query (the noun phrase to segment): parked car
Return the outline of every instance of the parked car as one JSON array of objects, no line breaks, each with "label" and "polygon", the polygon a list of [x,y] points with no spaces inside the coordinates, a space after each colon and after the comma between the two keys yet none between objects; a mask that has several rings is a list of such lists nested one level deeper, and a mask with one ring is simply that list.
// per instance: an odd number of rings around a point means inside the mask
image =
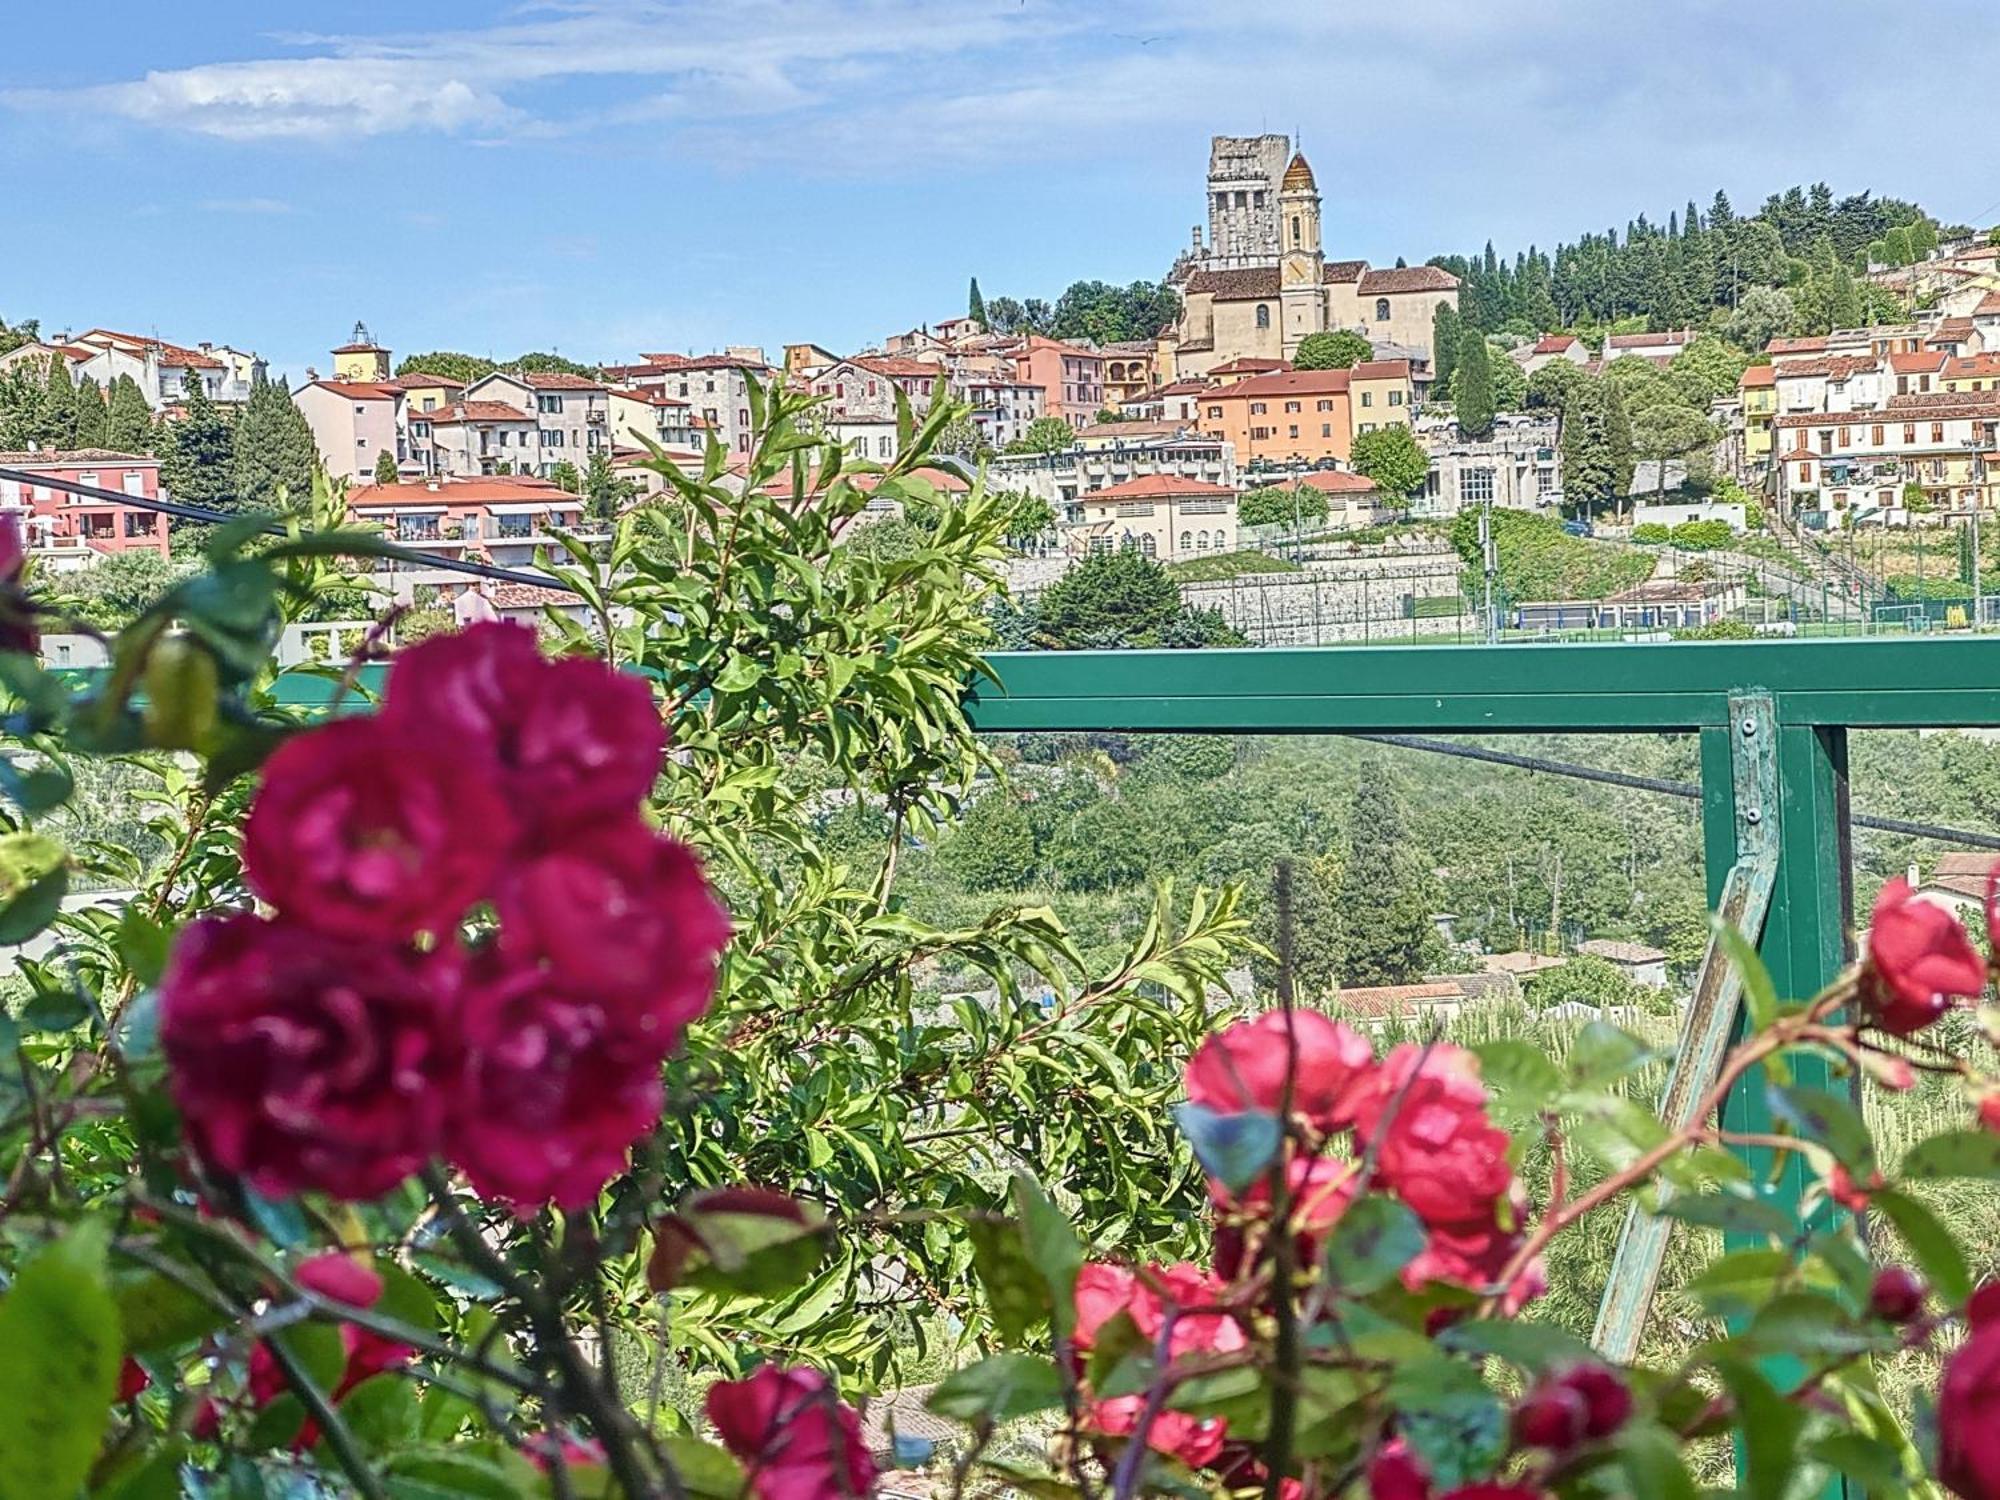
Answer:
[{"label": "parked car", "polygon": [[1562,522],[1562,528],[1565,533],[1577,537],[1588,537],[1594,535],[1594,528],[1590,521],[1583,519],[1572,519]]}]

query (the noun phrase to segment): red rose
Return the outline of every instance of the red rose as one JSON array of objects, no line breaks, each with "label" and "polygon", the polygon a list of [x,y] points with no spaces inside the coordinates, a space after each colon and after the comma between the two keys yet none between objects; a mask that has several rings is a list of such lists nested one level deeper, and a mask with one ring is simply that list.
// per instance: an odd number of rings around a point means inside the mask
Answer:
[{"label": "red rose", "polygon": [[[1168,1409],[1156,1413],[1143,1438],[1154,1451],[1176,1457],[1195,1469],[1213,1463],[1223,1451],[1227,1427],[1221,1418],[1200,1418]],[[1147,1401],[1144,1396],[1132,1395],[1091,1402],[1084,1414],[1084,1429],[1103,1436],[1126,1437],[1135,1436]]]},{"label": "red rose", "polygon": [[1602,1364],[1586,1363],[1573,1366],[1554,1377],[1554,1385],[1575,1394],[1581,1401],[1584,1414],[1582,1437],[1594,1440],[1606,1438],[1620,1430],[1630,1418],[1633,1408],[1633,1399],[1629,1388],[1619,1373]]},{"label": "red rose", "polygon": [[1101,1327],[1120,1312],[1129,1313],[1142,1335],[1149,1341],[1158,1339],[1168,1307],[1180,1309],[1169,1345],[1172,1355],[1240,1350],[1247,1343],[1236,1318],[1216,1307],[1222,1286],[1215,1276],[1191,1264],[1149,1265],[1136,1272],[1105,1263],[1090,1263],[1079,1272],[1074,1295],[1078,1318],[1074,1342],[1080,1350],[1091,1348]]},{"label": "red rose", "polygon": [[1367,1040],[1346,1026],[1311,1010],[1270,1011],[1250,1021],[1236,1023],[1208,1037],[1187,1065],[1184,1082],[1190,1102],[1224,1113],[1251,1111],[1275,1113],[1281,1104],[1288,1063],[1294,1058],[1291,1108],[1324,1132],[1339,1128],[1351,1120],[1350,1096],[1357,1078],[1370,1066],[1374,1056]]},{"label": "red rose", "polygon": [[1382,1447],[1368,1464],[1367,1475],[1370,1500],[1429,1500],[1430,1490],[1429,1473],[1402,1438],[1397,1438]]},{"label": "red rose", "polygon": [[299,1285],[326,1298],[360,1308],[371,1308],[379,1299],[383,1290],[383,1279],[374,1269],[346,1253],[334,1251],[320,1254],[301,1263],[294,1271],[294,1278]]},{"label": "red rose", "polygon": [[1872,1193],[1881,1189],[1887,1184],[1879,1171],[1871,1173],[1865,1182],[1857,1184],[1844,1166],[1836,1164],[1831,1169],[1827,1192],[1831,1199],[1854,1212],[1863,1212],[1869,1207]]},{"label": "red rose", "polygon": [[[1356,1162],[1323,1156],[1293,1157],[1286,1169],[1291,1203],[1289,1215],[1294,1234],[1293,1262],[1296,1267],[1308,1268],[1317,1263],[1323,1238],[1339,1221],[1356,1192],[1360,1168]],[[1272,1209],[1269,1177],[1258,1177],[1239,1198],[1233,1197],[1219,1182],[1209,1181],[1210,1196],[1221,1207],[1263,1221]],[[1242,1257],[1247,1248],[1242,1225],[1225,1221],[1216,1228],[1214,1262],[1217,1273],[1232,1280],[1242,1271]]]},{"label": "red rose", "polygon": [[729,921],[704,878],[698,860],[685,845],[647,828],[635,815],[591,826],[523,859],[503,874],[496,896],[504,947],[544,959],[562,982],[578,991],[647,998],[650,1011],[668,1026],[679,1027],[703,1014],[713,994],[717,957],[730,936]]},{"label": "red rose", "polygon": [[337,936],[368,941],[398,941],[420,931],[452,933],[468,907],[486,895],[512,833],[512,820],[493,783],[445,742],[404,736],[376,717],[338,720],[294,737],[268,760],[243,836],[243,863],[250,889],[291,919]]},{"label": "red rose", "polygon": [[840,1402],[823,1374],[813,1369],[784,1369],[766,1365],[745,1380],[718,1382],[708,1390],[706,1412],[724,1447],[745,1465],[749,1489],[759,1500],[841,1500],[870,1493],[876,1470],[862,1440],[859,1420],[853,1409]]},{"label": "red rose", "polygon": [[2000,1088],[1988,1092],[1980,1098],[1977,1108],[1978,1120],[1985,1129],[2000,1133]]},{"label": "red rose", "polygon": [[133,1357],[126,1356],[121,1363],[116,1400],[121,1403],[132,1401],[151,1386],[151,1376]]},{"label": "red rose", "polygon": [[646,682],[591,658],[544,659],[526,627],[493,621],[423,642],[398,655],[389,675],[383,717],[397,726],[490,764],[522,822],[557,834],[602,817],[627,813],[649,793],[666,746],[664,726]]},{"label": "red rose", "polygon": [[569,1209],[591,1202],[605,1182],[623,1169],[629,1147],[657,1121],[663,1103],[660,1064],[674,1041],[674,1029],[598,996],[572,991],[547,974],[500,958],[484,961],[467,981],[462,1009],[462,1064],[452,1095],[449,1128],[450,1154],[480,1192],[524,1207],[550,1202]]},{"label": "red rose", "polygon": [[213,1167],[243,1176],[260,1192],[274,1197],[309,1188],[347,1199],[377,1198],[431,1158],[442,1135],[444,1090],[453,1066],[453,1023],[461,972],[455,949],[420,955],[404,949],[347,944],[293,923],[241,914],[197,921],[180,934],[160,986],[160,1040],[169,1065],[171,1087],[195,1151]]},{"label": "red rose", "polygon": [[1991,1323],[2000,1323],[2000,1282],[1988,1281],[1975,1288],[1966,1302],[1965,1317],[1970,1327],[1979,1328]]},{"label": "red rose", "polygon": [[1510,1138],[1485,1115],[1486,1096],[1473,1055],[1450,1045],[1403,1044],[1392,1050],[1357,1099],[1355,1121],[1357,1141],[1375,1147],[1378,1174],[1428,1226],[1485,1225],[1494,1221],[1496,1203],[1508,1194],[1513,1178],[1507,1155]]},{"label": "red rose", "polygon": [[[1403,1268],[1402,1281],[1409,1290],[1416,1291],[1434,1282],[1451,1283],[1484,1293],[1493,1287],[1508,1265],[1521,1242],[1518,1234],[1490,1224],[1469,1227],[1436,1225],[1428,1231],[1425,1248]],[[1545,1279],[1540,1262],[1532,1262],[1505,1290],[1506,1311],[1511,1314],[1545,1291]]]},{"label": "red rose", "polygon": [[1955,998],[1975,998],[1984,990],[1987,966],[1956,917],[1942,907],[1915,897],[1907,880],[1899,877],[1883,887],[1873,913],[1861,977],[1861,1000],[1871,1022],[1882,1031],[1907,1036],[1928,1027],[1946,1012]]},{"label": "red rose", "polygon": [[1083,1266],[1078,1273],[1073,1294],[1076,1318],[1073,1341],[1077,1348],[1087,1350],[1093,1347],[1097,1333],[1104,1324],[1131,1306],[1137,1284],[1131,1271],[1121,1266],[1103,1262],[1092,1262]]},{"label": "red rose", "polygon": [[1976,1327],[1945,1364],[1937,1399],[1938,1477],[1942,1483],[1965,1500],[1993,1500],[2000,1495],[2000,1323],[1988,1322]]},{"label": "red rose", "polygon": [[[301,1263],[295,1274],[301,1284],[326,1296],[363,1309],[372,1308],[382,1293],[381,1276],[341,1252],[328,1252]],[[342,1322],[339,1331],[345,1358],[340,1377],[327,1396],[337,1403],[367,1378],[408,1363],[415,1350],[374,1332]],[[247,1372],[247,1395],[259,1409],[289,1391],[291,1386],[266,1343],[260,1340],[252,1349]],[[291,1440],[292,1451],[303,1452],[319,1441],[318,1423],[308,1417]]]}]

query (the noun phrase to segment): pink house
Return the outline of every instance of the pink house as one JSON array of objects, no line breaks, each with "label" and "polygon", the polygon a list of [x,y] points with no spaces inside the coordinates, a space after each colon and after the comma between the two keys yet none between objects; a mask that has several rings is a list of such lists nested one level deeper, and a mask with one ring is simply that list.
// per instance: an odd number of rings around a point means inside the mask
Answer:
[{"label": "pink house", "polygon": [[380,453],[388,452],[399,467],[410,461],[409,443],[401,422],[406,391],[394,384],[320,379],[302,386],[293,397],[313,434],[315,445],[329,477],[363,483],[372,481]]},{"label": "pink house", "polygon": [[[85,499],[33,480],[0,479],[0,511],[20,516],[33,554],[57,568],[84,566],[99,556],[147,550],[163,558],[169,555],[168,518],[163,513],[108,501]],[[99,449],[0,452],[0,466],[149,499],[159,498],[158,463],[156,459]]]},{"label": "pink house", "polygon": [[1061,418],[1078,430],[1094,422],[1105,401],[1103,378],[1104,362],[1102,354],[1038,335],[1029,335],[1012,355],[1017,378],[1026,384],[1041,387],[1045,392],[1045,414]]}]

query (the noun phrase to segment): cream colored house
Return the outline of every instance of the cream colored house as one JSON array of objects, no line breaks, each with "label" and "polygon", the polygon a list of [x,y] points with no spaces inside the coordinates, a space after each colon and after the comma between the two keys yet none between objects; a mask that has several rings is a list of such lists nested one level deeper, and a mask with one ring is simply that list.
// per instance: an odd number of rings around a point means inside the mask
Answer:
[{"label": "cream colored house", "polygon": [[1082,494],[1067,507],[1072,518],[1064,527],[1065,545],[1072,555],[1107,552],[1126,546],[1134,546],[1145,556],[1165,562],[1237,549],[1237,494],[1231,487],[1157,472]]}]

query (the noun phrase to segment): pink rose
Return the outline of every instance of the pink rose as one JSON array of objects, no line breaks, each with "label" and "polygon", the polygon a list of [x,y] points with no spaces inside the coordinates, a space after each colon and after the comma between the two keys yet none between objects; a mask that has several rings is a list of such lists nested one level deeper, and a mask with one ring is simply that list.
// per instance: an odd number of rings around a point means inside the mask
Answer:
[{"label": "pink rose", "polygon": [[1135,1294],[1136,1280],[1131,1271],[1121,1266],[1103,1262],[1092,1262],[1083,1266],[1077,1276],[1074,1291],[1076,1322],[1073,1341],[1077,1348],[1087,1350],[1093,1348],[1098,1330],[1118,1314],[1130,1308]]},{"label": "pink rose", "polygon": [[383,1278],[373,1269],[345,1252],[333,1251],[315,1256],[299,1264],[293,1274],[299,1285],[326,1298],[360,1308],[371,1308],[379,1299],[383,1290]]},{"label": "pink rose", "polygon": [[529,629],[508,623],[481,623],[451,635],[433,637],[399,654],[389,674],[383,717],[399,727],[494,768],[510,804],[530,828],[560,834],[590,820],[628,813],[647,795],[658,773],[665,746],[665,729],[646,682],[591,658],[544,659]]},{"label": "pink rose", "polygon": [[1403,1438],[1396,1438],[1382,1447],[1370,1462],[1367,1469],[1368,1493],[1371,1500],[1430,1500],[1430,1475]]},{"label": "pink rose", "polygon": [[243,835],[243,863],[250,888],[290,919],[336,936],[366,941],[398,941],[423,930],[450,935],[469,906],[486,895],[512,834],[512,820],[493,783],[447,745],[403,735],[376,717],[337,720],[294,737],[269,759]]},{"label": "pink rose", "polygon": [[[1221,1418],[1203,1418],[1163,1409],[1155,1414],[1143,1437],[1152,1450],[1177,1458],[1196,1469],[1212,1463],[1222,1454],[1227,1426]],[[1126,1437],[1136,1436],[1146,1403],[1144,1396],[1132,1395],[1091,1402],[1084,1413],[1084,1429],[1103,1436]]]},{"label": "pink rose", "polygon": [[[411,1347],[345,1322],[338,1327],[345,1358],[339,1379],[327,1394],[336,1404],[366,1379],[408,1363],[415,1352]],[[383,1291],[380,1276],[343,1253],[330,1252],[302,1262],[295,1274],[300,1283],[323,1295],[365,1310],[373,1307]],[[265,1341],[253,1345],[247,1371],[247,1395],[259,1409],[291,1390],[290,1385]],[[306,1451],[319,1440],[318,1423],[307,1417],[289,1444],[295,1453]]]},{"label": "pink rose", "polygon": [[1377,1173],[1429,1227],[1492,1223],[1497,1202],[1507,1196],[1514,1177],[1507,1159],[1509,1137],[1486,1117],[1486,1097],[1473,1055],[1450,1045],[1403,1044],[1393,1050],[1371,1077],[1356,1106],[1356,1137],[1364,1148],[1377,1141]]},{"label": "pink rose", "polygon": [[1898,876],[1883,887],[1874,909],[1860,981],[1862,1003],[1873,1025],[1892,1034],[1906,1037],[1930,1025],[1948,1011],[1954,998],[1976,998],[1985,988],[1986,966],[1958,919],[1944,908],[1915,897],[1907,880]]},{"label": "pink rose", "polygon": [[630,815],[588,827],[523,858],[502,875],[496,897],[505,948],[544,959],[561,982],[579,991],[646,999],[661,1021],[676,1028],[702,1015],[712,997],[717,959],[730,934],[729,921],[703,876],[698,860],[685,845],[651,830]]},{"label": "pink rose", "polygon": [[1207,1037],[1186,1067],[1185,1084],[1190,1101],[1222,1113],[1253,1111],[1276,1113],[1282,1100],[1288,1063],[1292,1064],[1292,1110],[1324,1132],[1340,1128],[1351,1121],[1351,1094],[1357,1079],[1374,1061],[1369,1042],[1353,1030],[1312,1010],[1295,1010],[1288,1013],[1274,1010],[1249,1021],[1236,1023]]},{"label": "pink rose", "polygon": [[239,915],[201,919],[180,934],[160,986],[160,1040],[169,1065],[171,1089],[195,1151],[213,1167],[243,1176],[260,1192],[273,1197],[311,1188],[348,1200],[381,1196],[431,1157],[442,1135],[444,1088],[454,1064],[453,1023],[461,972],[455,949],[428,954],[341,942],[291,922]]},{"label": "pink rose", "polygon": [[706,1411],[724,1447],[744,1464],[750,1492],[760,1500],[833,1500],[869,1494],[875,1481],[874,1463],[863,1444],[858,1415],[838,1400],[826,1377],[814,1369],[764,1366],[744,1380],[718,1382],[707,1392]]},{"label": "pink rose", "polygon": [[1965,1500],[1993,1500],[2000,1495],[2000,1323],[1990,1321],[1975,1325],[1967,1340],[1946,1361],[1937,1399],[1938,1477],[1943,1484]]},{"label": "pink rose", "polygon": [[606,1181],[624,1168],[629,1147],[657,1122],[663,1099],[659,1068],[676,1035],[674,1028],[589,992],[575,992],[535,968],[512,963],[502,955],[483,959],[467,981],[461,1013],[462,1063],[450,1098],[449,1153],[481,1193],[525,1207],[550,1202],[569,1209],[591,1202]]},{"label": "pink rose", "polygon": [[1147,1265],[1136,1272],[1105,1263],[1090,1263],[1080,1270],[1075,1291],[1077,1326],[1074,1341],[1079,1349],[1091,1349],[1102,1326],[1120,1312],[1127,1312],[1148,1342],[1158,1339],[1168,1308],[1178,1309],[1169,1347],[1172,1355],[1234,1351],[1245,1347],[1246,1339],[1238,1320],[1218,1306],[1223,1287],[1214,1275],[1191,1264]]},{"label": "pink rose", "polygon": [[[1293,1264],[1300,1269],[1316,1265],[1324,1237],[1338,1223],[1358,1189],[1359,1163],[1325,1156],[1295,1157],[1287,1164],[1290,1222],[1294,1232]],[[1211,1197],[1222,1209],[1235,1211],[1234,1218],[1268,1219],[1271,1209],[1271,1191],[1268,1177],[1258,1177],[1238,1199],[1212,1179],[1209,1185]],[[1243,1255],[1250,1250],[1243,1225],[1228,1218],[1216,1228],[1214,1258],[1216,1273],[1232,1280],[1243,1271]]]}]

